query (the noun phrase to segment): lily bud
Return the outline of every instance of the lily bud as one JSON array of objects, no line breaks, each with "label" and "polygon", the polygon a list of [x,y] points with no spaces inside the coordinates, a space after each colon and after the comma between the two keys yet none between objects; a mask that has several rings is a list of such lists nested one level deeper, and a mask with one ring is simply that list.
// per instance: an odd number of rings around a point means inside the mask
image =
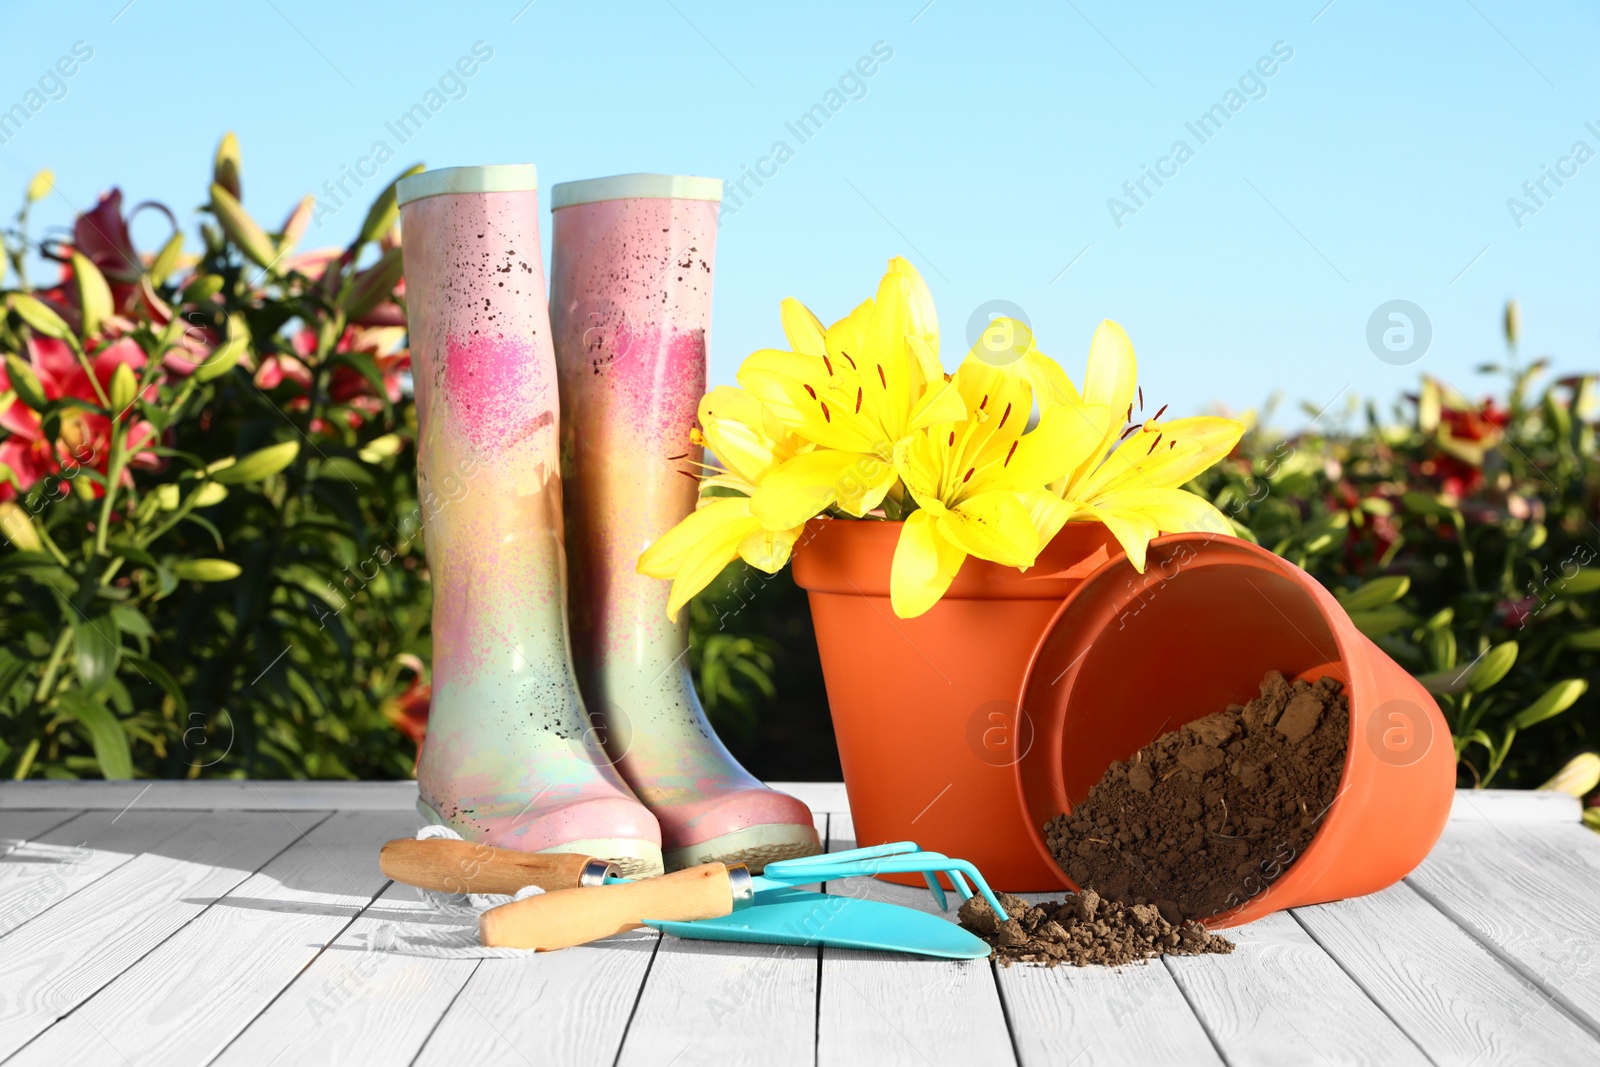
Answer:
[{"label": "lily bud", "polygon": [[282,228],[278,245],[278,256],[287,256],[302,238],[313,216],[317,201],[314,196],[306,196],[297,206],[287,218]]},{"label": "lily bud", "polygon": [[42,542],[32,521],[26,510],[12,501],[0,502],[0,532],[10,544],[20,551],[39,552],[43,550]]},{"label": "lily bud", "polygon": [[204,362],[195,369],[193,376],[202,385],[228,372],[238,363],[250,345],[250,332],[244,319],[236,313],[228,317],[228,335],[223,344]]},{"label": "lily bud", "polygon": [[398,209],[396,185],[399,179],[420,173],[425,169],[423,164],[419,163],[407,169],[381,193],[371,206],[359,233],[357,245],[378,239],[389,231],[398,216]]},{"label": "lily bud", "polygon": [[240,153],[237,136],[229,130],[221,139],[215,156],[213,181],[224,188],[237,200],[242,196],[240,180]]},{"label": "lily bud", "polygon": [[384,254],[375,264],[357,275],[343,301],[342,305],[349,320],[357,320],[371,311],[393,291],[403,272],[402,254],[400,249],[392,249]]},{"label": "lily bud", "polygon": [[9,295],[8,300],[11,307],[32,329],[41,334],[58,340],[68,340],[73,336],[70,328],[62,318],[50,307],[29,294],[17,292]]},{"label": "lily bud", "polygon": [[4,358],[12,389],[20,400],[29,408],[36,412],[42,412],[49,403],[40,381],[29,364],[14,354],[9,354]]},{"label": "lily bud", "polygon": [[127,363],[119,363],[112,375],[110,397],[114,415],[119,415],[130,407],[135,401],[138,391],[138,383],[132,368]]},{"label": "lily bud", "polygon": [[49,168],[44,168],[37,172],[29,182],[26,191],[26,198],[29,203],[38,201],[46,197],[53,190],[55,183],[54,171]]},{"label": "lily bud", "polygon": [[154,259],[149,272],[151,284],[158,286],[165,282],[177,267],[181,258],[184,239],[182,232],[175,232]]},{"label": "lily bud", "polygon": [[269,268],[276,259],[275,247],[265,232],[243,208],[237,198],[218,182],[211,185],[211,209],[222,229],[245,256],[262,268]]},{"label": "lily bud", "polygon": [[112,295],[105,278],[96,265],[81,253],[74,251],[71,256],[74,279],[77,287],[81,318],[82,335],[86,339],[97,334],[103,320],[113,314],[114,309]]},{"label": "lily bud", "polygon": [[1518,302],[1513,299],[1506,302],[1504,317],[1504,331],[1507,343],[1514,347],[1519,343],[1521,322],[1520,309]]}]

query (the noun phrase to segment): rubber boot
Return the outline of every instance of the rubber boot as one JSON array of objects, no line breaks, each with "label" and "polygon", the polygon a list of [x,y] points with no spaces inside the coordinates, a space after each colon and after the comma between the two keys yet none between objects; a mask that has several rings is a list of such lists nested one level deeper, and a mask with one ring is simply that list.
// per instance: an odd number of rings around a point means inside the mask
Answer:
[{"label": "rubber boot", "polygon": [[559,409],[539,238],[536,180],[533,166],[456,168],[425,172],[398,183],[418,424],[419,508],[400,535],[411,538],[422,524],[434,593],[432,705],[418,766],[419,808],[427,819],[452,827],[467,839],[524,851],[573,852],[602,857],[635,876],[662,872],[659,827],[606,758],[588,719],[574,676],[566,624],[566,586],[558,444]]},{"label": "rubber boot", "polygon": [[777,859],[813,854],[820,849],[811,811],[797,799],[765,787],[738,764],[715,735],[697,698],[690,674],[687,612],[675,624],[666,617],[669,583],[636,574],[639,553],[694,509],[698,491],[694,476],[703,451],[689,439],[705,384],[715,238],[722,183],[714,179],[630,175],[555,185],[551,310],[563,409],[562,462],[574,591],[572,622],[576,663],[585,698],[607,725],[605,743],[623,775],[660,822],[667,870],[710,861],[741,862],[758,871]]}]

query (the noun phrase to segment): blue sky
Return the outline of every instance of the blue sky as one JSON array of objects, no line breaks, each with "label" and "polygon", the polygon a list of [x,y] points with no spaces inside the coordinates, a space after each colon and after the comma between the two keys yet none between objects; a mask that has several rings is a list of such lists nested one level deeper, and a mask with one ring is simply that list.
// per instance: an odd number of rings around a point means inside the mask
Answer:
[{"label": "blue sky", "polygon": [[[300,195],[319,193],[328,207],[307,244],[347,241],[383,180],[407,166],[535,161],[543,184],[641,169],[738,179],[757,166],[770,175],[725,217],[719,239],[711,379],[728,382],[747,351],[778,342],[777,301],[796,294],[829,321],[871,292],[887,256],[905,253],[925,274],[939,303],[947,366],[964,350],[969,319],[999,299],[1023,310],[1043,347],[1077,377],[1096,322],[1117,318],[1137,345],[1146,394],[1182,413],[1221,403],[1239,410],[1282,390],[1289,424],[1300,400],[1337,412],[1354,395],[1391,400],[1428,372],[1475,394],[1490,386],[1472,368],[1503,353],[1498,322],[1507,296],[1522,300],[1525,356],[1552,355],[1559,370],[1600,369],[1595,233],[1600,232],[1600,164],[1574,148],[1600,152],[1600,14],[1592,4],[1459,0],[1400,5],[1358,0],[1229,5],[1072,3],[1017,5],[928,0],[786,6],[680,1],[345,5],[284,0],[199,3],[111,0],[0,7],[0,107],[44,101],[19,127],[0,130],[0,188],[17,195],[34,169],[54,167],[61,191],[37,215],[58,225],[112,184],[132,203],[159,199],[184,215],[203,200],[212,149],[225,129],[241,136],[246,207],[275,227]],[[1433,339],[1419,360],[1380,361],[1366,340],[1374,310],[1396,298],[1421,307]],[[403,143],[388,125],[435,88],[476,45],[493,56],[442,87],[440,108]],[[394,153],[345,210],[322,187],[371,158],[379,141]],[[834,109],[804,141],[789,127],[817,103]],[[59,82],[48,77],[80,41],[93,55]],[[152,247],[163,230],[151,213],[135,231]],[[1203,139],[1188,127],[1216,104],[1218,109]]]}]

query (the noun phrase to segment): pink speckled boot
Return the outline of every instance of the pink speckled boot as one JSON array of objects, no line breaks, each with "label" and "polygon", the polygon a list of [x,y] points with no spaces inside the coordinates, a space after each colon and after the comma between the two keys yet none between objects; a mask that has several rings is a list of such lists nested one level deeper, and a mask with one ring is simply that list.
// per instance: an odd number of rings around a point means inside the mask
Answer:
[{"label": "pink speckled boot", "polygon": [[627,175],[558,185],[552,189],[554,220],[551,309],[563,410],[562,467],[572,561],[574,654],[585,699],[607,722],[606,744],[622,774],[660,821],[665,865],[669,870],[714,860],[762,869],[766,863],[819,851],[812,814],[801,801],[765,787],[738,764],[714,734],[697,699],[689,672],[687,615],[674,624],[665,615],[669,584],[636,574],[638,554],[695,508],[697,484],[680,472],[702,456],[689,437],[704,387],[720,180],[656,175]]},{"label": "pink speckled boot", "polygon": [[573,673],[566,622],[561,485],[557,469],[559,409],[541,255],[535,170],[530,166],[452,168],[425,172],[399,182],[410,334],[419,429],[419,507],[434,590],[432,707],[418,766],[419,807],[427,818],[452,827],[467,839],[524,851],[576,852],[609,859],[633,876],[662,873],[660,832],[656,821],[606,759],[589,723]]}]

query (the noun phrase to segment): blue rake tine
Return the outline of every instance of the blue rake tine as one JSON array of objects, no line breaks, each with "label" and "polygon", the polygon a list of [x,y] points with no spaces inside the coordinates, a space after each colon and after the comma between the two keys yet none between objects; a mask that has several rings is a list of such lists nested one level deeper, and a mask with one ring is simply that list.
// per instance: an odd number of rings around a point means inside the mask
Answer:
[{"label": "blue rake tine", "polygon": [[917,852],[920,848],[913,842],[898,842],[887,844],[778,861],[767,865],[767,872],[774,877],[783,877],[783,872],[814,866],[828,867],[855,862]]},{"label": "blue rake tine", "polygon": [[1008,914],[994,893],[973,864],[964,860],[951,860],[947,873],[958,871],[970,878],[994,911],[996,917],[1003,917]]},{"label": "blue rake tine", "polygon": [[941,911],[947,911],[949,906],[946,896],[938,881],[937,872],[930,870],[924,870],[923,876],[928,888],[938,905]]}]

